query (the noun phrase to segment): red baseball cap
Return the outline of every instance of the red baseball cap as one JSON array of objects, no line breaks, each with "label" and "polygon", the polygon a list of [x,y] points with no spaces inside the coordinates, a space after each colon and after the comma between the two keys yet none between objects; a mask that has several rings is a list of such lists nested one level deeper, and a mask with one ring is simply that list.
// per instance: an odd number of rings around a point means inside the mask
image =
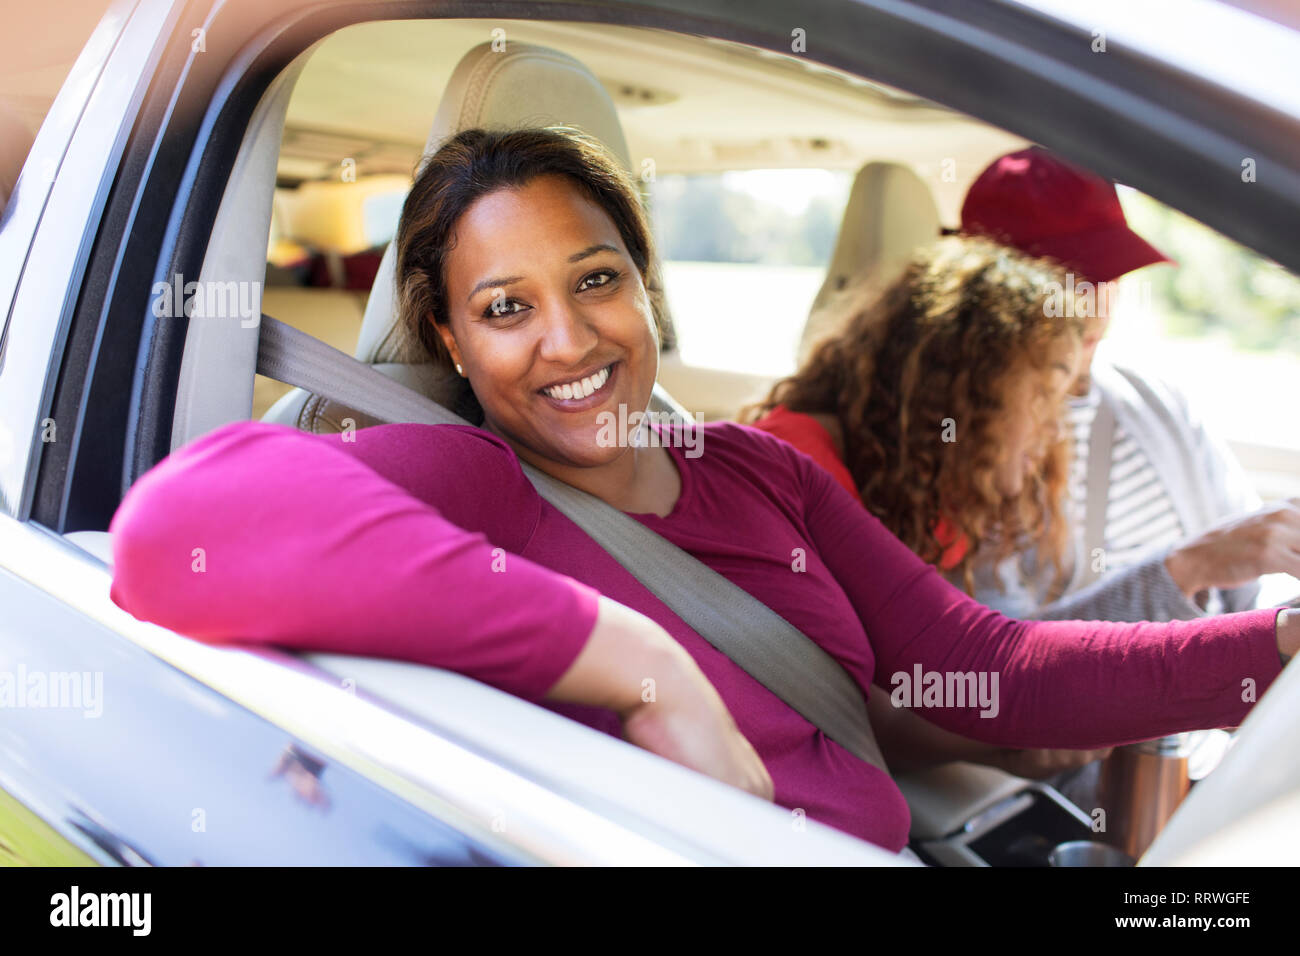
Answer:
[{"label": "red baseball cap", "polygon": [[986,236],[1028,254],[1053,258],[1095,283],[1109,281],[1138,268],[1160,262],[1174,262],[1129,228],[1113,183],[1063,161],[1041,147],[1035,146],[1000,157],[984,170],[969,189],[961,211],[962,233]]}]

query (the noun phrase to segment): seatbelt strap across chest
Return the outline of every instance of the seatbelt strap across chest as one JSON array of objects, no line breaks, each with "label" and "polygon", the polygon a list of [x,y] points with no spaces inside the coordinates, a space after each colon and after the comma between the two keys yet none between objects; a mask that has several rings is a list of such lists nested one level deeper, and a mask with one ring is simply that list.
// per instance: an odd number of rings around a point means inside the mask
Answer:
[{"label": "seatbelt strap across chest", "polygon": [[1100,401],[1090,429],[1087,454],[1084,514],[1084,566],[1080,570],[1079,587],[1090,585],[1101,577],[1105,570],[1105,532],[1111,482],[1113,447],[1117,424],[1113,408],[1103,395]]},{"label": "seatbelt strap across chest", "polygon": [[[521,462],[522,469],[540,494],[591,537],[696,632],[838,744],[861,759],[887,773],[867,715],[864,695],[855,681],[832,656],[769,607],[671,542],[599,499]],[[470,425],[463,418],[348,355],[265,314],[261,318],[257,371],[263,375],[339,402],[382,421]]]}]

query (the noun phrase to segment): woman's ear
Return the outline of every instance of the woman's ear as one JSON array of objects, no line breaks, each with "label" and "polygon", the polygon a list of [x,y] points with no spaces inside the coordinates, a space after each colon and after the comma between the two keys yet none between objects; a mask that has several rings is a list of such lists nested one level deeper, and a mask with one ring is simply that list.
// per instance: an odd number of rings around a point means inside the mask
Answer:
[{"label": "woman's ear", "polygon": [[440,324],[434,321],[432,312],[427,312],[424,320],[431,323],[440,337],[452,361],[458,368],[463,366],[462,359],[449,323]]},{"label": "woman's ear", "polygon": [[662,341],[660,323],[661,316],[659,305],[657,301],[658,295],[650,284],[650,279],[648,273],[640,273],[642,281],[641,286],[642,307],[647,318],[653,338],[656,355],[661,354],[663,345]]}]

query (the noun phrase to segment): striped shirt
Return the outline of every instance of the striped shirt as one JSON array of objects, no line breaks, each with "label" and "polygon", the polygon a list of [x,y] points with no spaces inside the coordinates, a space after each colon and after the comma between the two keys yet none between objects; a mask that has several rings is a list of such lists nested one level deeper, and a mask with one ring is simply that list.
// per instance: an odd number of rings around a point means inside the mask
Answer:
[{"label": "striped shirt", "polygon": [[[1113,570],[1131,566],[1154,549],[1172,546],[1182,539],[1184,531],[1173,503],[1149,457],[1122,425],[1117,422],[1112,445],[1112,460],[1103,544],[1107,568]],[[1070,494],[1077,515],[1085,515],[1090,432],[1097,414],[1100,398],[1095,387],[1086,398],[1070,400],[1067,417],[1075,439],[1074,460],[1070,483]]]}]

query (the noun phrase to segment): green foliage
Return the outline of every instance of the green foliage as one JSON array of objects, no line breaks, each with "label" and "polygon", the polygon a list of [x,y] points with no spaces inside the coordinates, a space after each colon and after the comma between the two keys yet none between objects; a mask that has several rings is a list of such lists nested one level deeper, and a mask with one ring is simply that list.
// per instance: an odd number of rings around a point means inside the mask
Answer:
[{"label": "green foliage", "polygon": [[719,174],[663,176],[652,188],[652,213],[661,258],[673,261],[701,261],[796,266],[827,266],[839,227],[840,208],[826,196],[814,196],[800,215],[791,215],[776,204],[763,201],[748,193],[725,187]]},{"label": "green foliage", "polygon": [[1131,227],[1177,263],[1152,267],[1142,272],[1142,278],[1151,283],[1152,306],[1165,317],[1165,332],[1173,336],[1196,337],[1224,333],[1235,347],[1254,350],[1284,350],[1300,353],[1300,279],[1277,264],[1258,255],[1200,223],[1134,190],[1122,189],[1121,201]]},{"label": "green foliage", "polygon": [[37,815],[4,790],[0,790],[0,867],[27,866],[95,866],[97,862],[59,834]]},{"label": "green foliage", "polygon": [[[1165,334],[1182,337],[1222,336],[1234,347],[1253,350],[1286,350],[1300,355],[1300,278],[1200,223],[1132,189],[1121,189],[1121,199],[1131,227],[1178,263],[1144,269],[1140,277],[1149,284],[1151,307],[1163,318]],[[800,214],[792,215],[776,203],[725,184],[722,174],[664,175],[651,187],[652,213],[661,256],[666,260],[768,265],[825,267],[829,262],[839,227],[841,204],[824,195],[813,196]]]}]

